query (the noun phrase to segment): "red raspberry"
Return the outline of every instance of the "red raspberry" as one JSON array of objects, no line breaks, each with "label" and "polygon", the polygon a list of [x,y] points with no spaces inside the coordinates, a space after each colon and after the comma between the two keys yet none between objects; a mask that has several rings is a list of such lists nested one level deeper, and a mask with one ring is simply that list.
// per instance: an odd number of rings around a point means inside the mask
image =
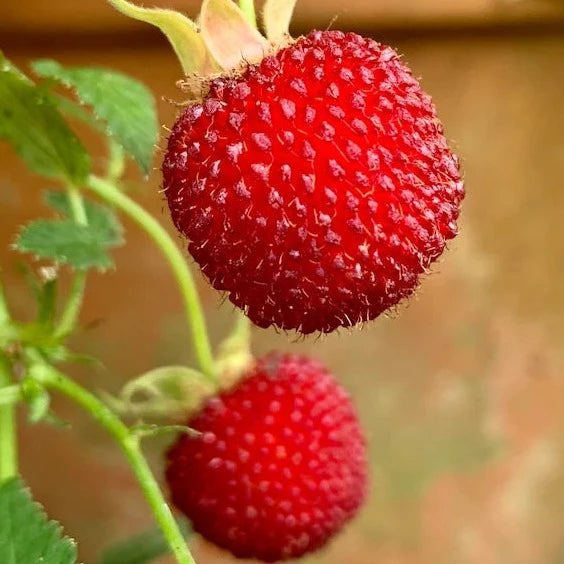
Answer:
[{"label": "red raspberry", "polygon": [[167,477],[174,503],[192,522],[194,529],[211,541],[242,558],[256,558],[269,562],[300,556],[321,547],[355,514],[365,497],[366,485],[365,442],[350,398],[333,377],[320,363],[298,356],[272,354],[257,362],[253,370],[235,389],[209,401],[199,413],[188,422],[189,426],[202,432],[200,437],[182,435],[168,453]]},{"label": "red raspberry", "polygon": [[304,332],[327,332],[374,318],[413,292],[420,276],[443,251],[446,241],[456,235],[459,208],[464,192],[456,156],[450,152],[432,101],[394,50],[356,34],[333,31],[314,32],[247,69],[239,76],[212,79],[209,92],[203,101],[185,109],[173,128],[163,166],[164,188],[176,227],[189,238],[189,250],[215,289],[228,292],[230,300],[245,311],[253,322],[262,327],[272,325]]}]

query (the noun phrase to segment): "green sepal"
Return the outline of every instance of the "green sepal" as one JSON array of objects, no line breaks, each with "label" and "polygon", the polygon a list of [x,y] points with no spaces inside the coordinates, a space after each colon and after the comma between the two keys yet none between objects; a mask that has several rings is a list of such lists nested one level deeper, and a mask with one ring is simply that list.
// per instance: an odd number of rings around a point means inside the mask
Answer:
[{"label": "green sepal", "polygon": [[258,62],[266,55],[269,49],[269,43],[248,20],[246,16],[236,4],[230,0],[204,0],[202,6],[199,20],[202,36],[208,49],[224,70],[235,69],[244,62]]},{"label": "green sepal", "polygon": [[183,71],[186,76],[193,74],[203,76],[219,71],[219,67],[209,52],[200,34],[195,23],[181,13],[172,10],[156,8],[146,8],[135,5],[125,0],[107,0],[111,5],[122,13],[134,19],[148,23],[159,28],[169,40],[181,64]]},{"label": "green sepal", "polygon": [[216,357],[216,372],[219,376],[222,388],[227,388],[237,383],[250,369],[254,362],[254,358],[251,351],[251,324],[248,318],[243,314],[238,312],[236,323],[228,336],[219,345]]},{"label": "green sepal", "polygon": [[289,28],[291,20],[297,0],[266,0],[263,7],[262,20],[266,35],[269,40],[277,42],[282,40],[289,35]]},{"label": "green sepal", "polygon": [[105,400],[114,410],[124,415],[142,419],[152,418],[183,421],[187,415],[199,407],[203,401],[214,393],[214,387],[203,374],[193,369],[183,366],[166,366],[154,369],[136,378],[125,385],[117,397],[104,393]]},{"label": "green sepal", "polygon": [[185,434],[195,436],[199,436],[202,434],[196,430],[184,425],[163,425],[144,423],[139,423],[130,427],[131,432],[140,439],[155,437],[163,435],[178,434]]}]

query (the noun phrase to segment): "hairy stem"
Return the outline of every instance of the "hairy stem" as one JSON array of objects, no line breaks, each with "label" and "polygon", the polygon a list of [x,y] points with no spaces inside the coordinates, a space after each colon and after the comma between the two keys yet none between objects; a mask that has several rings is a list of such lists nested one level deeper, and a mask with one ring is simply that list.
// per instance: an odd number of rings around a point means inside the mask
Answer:
[{"label": "hairy stem", "polygon": [[123,148],[111,138],[108,141],[109,156],[106,174],[106,180],[113,183],[117,183],[124,173],[125,163]]},{"label": "hairy stem", "polygon": [[9,385],[4,385],[0,386],[0,406],[13,405],[23,399],[23,395],[22,393],[21,386],[17,384],[13,384]]},{"label": "hairy stem", "polygon": [[[11,403],[0,404],[0,484],[8,479],[16,476],[18,472],[17,447],[17,443],[15,413],[15,405]],[[12,390],[12,374],[11,365],[7,358],[0,352],[0,389],[7,389],[2,387],[9,387],[8,389]]]},{"label": "hairy stem", "polygon": [[164,255],[170,266],[176,279],[182,295],[187,320],[191,330],[193,344],[200,369],[211,381],[216,382],[214,362],[204,317],[195,284],[191,273],[185,258],[167,231],[161,226],[159,222],[138,204],[119,190],[112,184],[99,177],[90,175],[87,186],[101,198],[119,209],[132,219],[148,234]]},{"label": "hairy stem", "polygon": [[3,289],[2,282],[0,279],[0,325],[8,323],[10,319],[9,311]]},{"label": "hairy stem", "polygon": [[[87,275],[85,271],[78,271],[74,275],[68,299],[66,303],[54,336],[59,338],[71,333],[77,324],[83,300],[86,284]],[[84,204],[82,197],[78,189],[74,186],[67,186],[67,192],[73,217],[76,223],[86,225],[88,221]]]},{"label": "hairy stem", "polygon": [[79,190],[74,186],[70,185],[67,189],[68,196],[74,221],[79,224],[86,225],[88,222],[86,211],[82,197]]},{"label": "hairy stem", "polygon": [[30,376],[45,387],[57,390],[73,400],[90,414],[94,418],[109,432],[119,445],[124,453],[133,471],[174,556],[179,564],[196,564],[186,544],[176,521],[140,448],[139,440],[112,410],[108,408],[101,400],[54,368],[45,364],[34,364],[30,370]]},{"label": "hairy stem", "polygon": [[65,306],[55,333],[55,337],[59,338],[71,333],[76,326],[80,312],[84,295],[86,283],[86,271],[75,272],[68,299]]}]

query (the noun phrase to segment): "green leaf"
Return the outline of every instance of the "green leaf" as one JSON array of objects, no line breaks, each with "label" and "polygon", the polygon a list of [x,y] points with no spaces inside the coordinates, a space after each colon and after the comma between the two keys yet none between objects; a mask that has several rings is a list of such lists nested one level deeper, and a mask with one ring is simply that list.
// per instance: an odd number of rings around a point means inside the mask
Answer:
[{"label": "green leaf", "polygon": [[78,224],[71,220],[37,220],[25,226],[18,236],[14,246],[18,251],[33,253],[36,257],[70,265],[79,270],[83,270],[94,267],[103,270],[113,267],[113,262],[106,249],[114,243],[107,240],[103,233],[97,231],[90,226]]},{"label": "green leaf", "polygon": [[[155,528],[132,537],[116,544],[105,551],[100,560],[100,564],[148,564],[152,562],[157,558],[165,555],[169,553],[169,546],[160,529]],[[182,534],[185,538],[189,536],[191,532],[189,525],[185,520],[181,520],[178,524]]]},{"label": "green leaf", "polygon": [[103,270],[113,267],[113,261],[107,252],[109,248],[121,245],[123,241],[123,229],[115,213],[108,207],[85,200],[84,204],[88,223],[84,225],[76,223],[71,217],[71,207],[67,194],[63,192],[48,192],[45,197],[47,204],[65,218],[61,220],[37,220],[25,226],[16,239],[15,248],[20,251],[33,253],[36,257],[70,265],[76,269],[83,270],[94,267]]},{"label": "green leaf", "polygon": [[137,162],[144,173],[149,173],[153,152],[158,139],[158,125],[155,102],[151,92],[140,82],[121,73],[100,68],[64,67],[52,60],[42,60],[33,63],[33,69],[40,77],[53,79],[74,90],[81,103],[91,106],[97,118],[105,122],[108,135],[112,136]]},{"label": "green leaf", "polygon": [[105,128],[103,123],[99,121],[79,103],[59,95],[54,95],[54,99],[57,103],[59,109],[63,115],[76,119],[81,121],[96,131],[103,134],[105,133]]},{"label": "green leaf", "polygon": [[62,535],[62,530],[58,523],[48,520],[42,507],[33,501],[29,491],[19,479],[12,479],[3,483],[0,487],[0,554],[2,558],[2,564],[73,564],[77,562],[76,547],[74,541]]},{"label": "green leaf", "polygon": [[[123,236],[123,228],[116,214],[109,208],[85,199],[84,204],[89,228],[96,231],[101,238],[105,241],[108,247],[121,245],[124,241]],[[72,219],[72,211],[70,202],[67,193],[59,191],[50,191],[45,194],[45,201],[47,205],[67,218]]]},{"label": "green leaf", "polygon": [[52,97],[43,89],[35,85],[4,58],[0,52],[0,138],[7,140],[32,171],[47,176],[66,180],[78,185],[84,182],[90,170],[89,157],[79,140],[69,128],[57,109]]}]

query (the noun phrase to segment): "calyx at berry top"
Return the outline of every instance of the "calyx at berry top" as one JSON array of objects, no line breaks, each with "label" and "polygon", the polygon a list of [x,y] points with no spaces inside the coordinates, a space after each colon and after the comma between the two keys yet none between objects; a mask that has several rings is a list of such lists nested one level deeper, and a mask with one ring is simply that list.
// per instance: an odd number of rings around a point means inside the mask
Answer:
[{"label": "calyx at berry top", "polygon": [[166,9],[139,7],[125,0],[108,0],[117,10],[130,17],[156,26],[165,34],[173,47],[187,77],[204,78],[232,71],[246,64],[258,62],[266,55],[287,44],[290,39],[288,31],[296,0],[267,0],[262,11],[262,24],[266,34],[266,38],[249,21],[243,12],[232,0],[204,0],[198,17],[195,22],[178,12]]}]

